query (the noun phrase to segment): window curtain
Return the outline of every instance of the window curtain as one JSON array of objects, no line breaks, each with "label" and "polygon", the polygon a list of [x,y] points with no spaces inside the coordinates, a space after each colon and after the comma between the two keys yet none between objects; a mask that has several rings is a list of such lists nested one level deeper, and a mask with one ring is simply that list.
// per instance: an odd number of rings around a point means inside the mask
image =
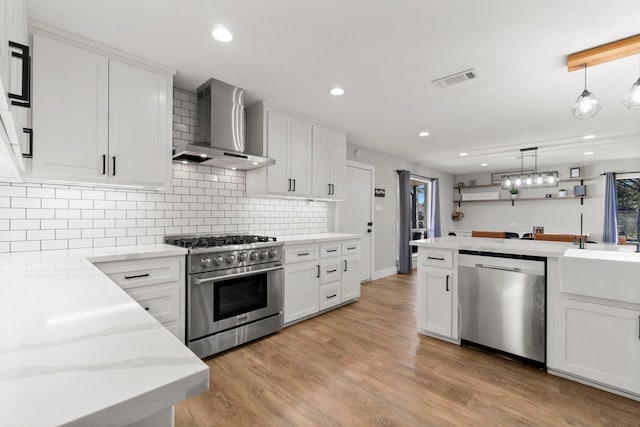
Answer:
[{"label": "window curtain", "polygon": [[441,237],[440,215],[439,202],[439,178],[434,178],[431,183],[430,207],[429,230],[430,238]]},{"label": "window curtain", "polygon": [[410,179],[411,175],[410,171],[404,170],[398,170],[399,198],[399,226],[398,234],[399,248],[398,273],[403,274],[411,273],[412,269],[412,252],[408,242],[411,240],[411,210]]},{"label": "window curtain", "polygon": [[614,172],[607,172],[605,180],[604,209],[604,220],[603,243],[612,243],[617,244],[617,207],[618,205],[616,183],[616,176]]}]

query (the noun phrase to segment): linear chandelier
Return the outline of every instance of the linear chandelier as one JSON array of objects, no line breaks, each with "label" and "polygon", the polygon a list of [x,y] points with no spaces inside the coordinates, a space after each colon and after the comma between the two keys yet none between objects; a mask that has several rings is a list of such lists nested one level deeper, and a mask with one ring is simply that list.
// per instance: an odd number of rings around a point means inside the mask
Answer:
[{"label": "linear chandelier", "polygon": [[[558,180],[559,176],[558,171],[553,171],[537,172],[537,147],[521,149],[521,169],[519,174],[502,175],[501,180],[501,188],[506,190],[525,188],[533,188],[556,187],[558,186]],[[533,151],[534,162],[534,167],[533,171],[524,171],[524,152]]]}]

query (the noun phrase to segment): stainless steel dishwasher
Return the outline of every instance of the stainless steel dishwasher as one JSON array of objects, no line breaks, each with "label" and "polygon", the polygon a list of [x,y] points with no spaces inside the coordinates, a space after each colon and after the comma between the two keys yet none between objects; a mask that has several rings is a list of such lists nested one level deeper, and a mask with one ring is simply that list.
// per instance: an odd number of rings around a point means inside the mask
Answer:
[{"label": "stainless steel dishwasher", "polygon": [[460,250],[458,259],[459,273],[458,277],[460,314],[460,338],[465,342],[478,344],[546,364],[546,258]]}]

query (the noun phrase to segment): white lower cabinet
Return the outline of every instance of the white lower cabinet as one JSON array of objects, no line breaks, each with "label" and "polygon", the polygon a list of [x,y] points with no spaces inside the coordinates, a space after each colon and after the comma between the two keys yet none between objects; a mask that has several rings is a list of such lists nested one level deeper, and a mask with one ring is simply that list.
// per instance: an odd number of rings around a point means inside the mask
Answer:
[{"label": "white lower cabinet", "polygon": [[95,262],[95,266],[109,277],[164,326],[184,343],[185,339],[185,258],[181,256],[173,256],[125,261]]},{"label": "white lower cabinet", "polygon": [[360,284],[358,275],[359,255],[359,243],[356,239],[322,244],[293,245],[285,247],[284,312],[284,324],[290,323],[357,299],[360,295]]},{"label": "white lower cabinet", "polygon": [[640,310],[636,310],[597,303],[569,299],[558,298],[557,328],[559,339],[565,342],[557,348],[557,364],[554,369],[640,396]]},{"label": "white lower cabinet", "polygon": [[453,268],[432,267],[433,258],[452,260],[454,255],[449,251],[440,251],[436,254],[430,249],[428,255],[426,249],[420,248],[418,269],[417,306],[417,326],[420,331],[450,340],[457,340],[458,336],[457,329],[457,293],[455,293],[455,277]]},{"label": "white lower cabinet", "polygon": [[284,285],[284,323],[288,323],[310,315],[319,311],[319,264],[315,261],[309,262],[289,264],[285,264]]}]

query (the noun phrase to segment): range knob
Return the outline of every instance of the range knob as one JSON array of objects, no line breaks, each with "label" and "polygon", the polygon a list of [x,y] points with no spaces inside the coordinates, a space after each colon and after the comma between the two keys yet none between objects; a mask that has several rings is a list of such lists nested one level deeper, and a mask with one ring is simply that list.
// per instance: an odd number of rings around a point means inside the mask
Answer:
[{"label": "range knob", "polygon": [[269,258],[275,258],[276,254],[277,256],[277,251],[274,249],[270,249],[272,250],[269,250],[268,254]]},{"label": "range knob", "polygon": [[267,251],[264,251],[260,252],[260,258],[263,259],[263,260],[268,258],[268,253]]},{"label": "range knob", "polygon": [[226,263],[231,264],[235,262],[236,258],[235,254],[230,254],[225,257],[225,259]]},{"label": "range knob", "polygon": [[202,258],[201,260],[201,264],[203,267],[207,267],[211,265],[211,258],[207,257],[208,258]]},{"label": "range knob", "polygon": [[259,256],[258,252],[251,252],[250,255],[250,259],[253,261],[257,260]]},{"label": "range knob", "polygon": [[246,252],[243,252],[239,253],[238,257],[240,261],[246,261],[247,257],[247,253]]},{"label": "range knob", "polygon": [[215,264],[218,265],[222,264],[223,262],[224,261],[222,256],[216,256],[213,261],[214,261]]}]

